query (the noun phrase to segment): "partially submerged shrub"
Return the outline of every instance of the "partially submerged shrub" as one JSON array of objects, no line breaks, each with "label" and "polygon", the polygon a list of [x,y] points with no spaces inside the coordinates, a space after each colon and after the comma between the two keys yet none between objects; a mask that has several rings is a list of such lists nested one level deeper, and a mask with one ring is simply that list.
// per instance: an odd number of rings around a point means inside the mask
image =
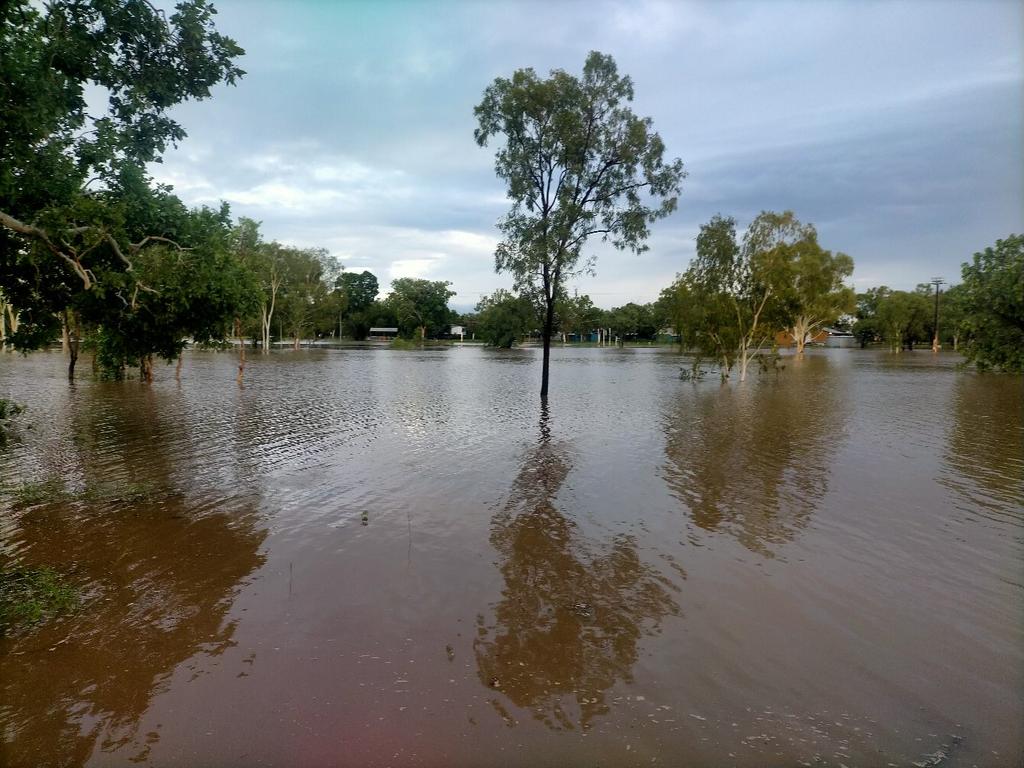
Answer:
[{"label": "partially submerged shrub", "polygon": [[12,426],[14,418],[25,411],[25,407],[12,401],[0,397],[0,446],[6,441]]}]

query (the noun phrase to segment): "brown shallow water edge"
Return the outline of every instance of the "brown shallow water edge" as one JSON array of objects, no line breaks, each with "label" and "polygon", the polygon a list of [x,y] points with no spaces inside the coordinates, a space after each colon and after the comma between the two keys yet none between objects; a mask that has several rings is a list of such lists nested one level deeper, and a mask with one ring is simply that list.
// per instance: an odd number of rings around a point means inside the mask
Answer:
[{"label": "brown shallow water edge", "polygon": [[457,348],[281,352],[251,362],[246,389],[235,388],[229,354],[188,353],[180,385],[167,368],[152,386],[84,380],[69,388],[58,354],[0,355],[0,394],[30,405],[19,435],[0,451],[0,481],[12,485],[58,478],[71,490],[132,484],[148,488],[146,499],[22,504],[0,499],[0,555],[6,565],[52,565],[82,590],[80,611],[0,641],[0,762],[4,765],[841,765],[1020,766],[1024,749],[1024,380],[957,371],[954,357],[824,349],[746,384],[679,381],[677,356],[658,349],[557,349],[548,410],[537,403],[538,353]]}]

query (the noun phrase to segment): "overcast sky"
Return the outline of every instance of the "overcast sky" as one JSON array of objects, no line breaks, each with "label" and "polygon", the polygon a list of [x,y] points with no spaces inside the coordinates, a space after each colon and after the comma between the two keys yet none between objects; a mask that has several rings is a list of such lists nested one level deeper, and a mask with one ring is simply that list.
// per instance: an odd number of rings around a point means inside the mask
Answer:
[{"label": "overcast sky", "polygon": [[236,87],[218,87],[212,99],[178,108],[176,113],[190,136],[152,171],[190,204],[230,202],[233,213],[261,220],[265,237],[293,245],[326,247],[351,270],[375,272],[383,288],[402,275],[453,281],[454,306],[465,308],[512,279],[494,273],[495,223],[508,208],[503,185],[493,174],[493,149],[478,148],[473,139],[473,110],[489,82],[522,67],[578,73],[589,50],[608,52],[634,81],[636,113],[652,117],[671,157],[681,157],[688,172],[676,214],[654,225],[649,251],[638,256],[595,246],[598,273],[575,284],[602,307],[652,300],[690,260],[698,227],[717,212],[736,217],[742,229],[760,210],[789,210],[817,226],[822,246],[852,255],[857,289],[883,284],[906,289],[939,274],[956,283],[963,260],[997,239],[1024,229],[1024,4],[1017,2],[655,2],[328,2],[216,0],[218,28],[245,48],[245,76]]}]

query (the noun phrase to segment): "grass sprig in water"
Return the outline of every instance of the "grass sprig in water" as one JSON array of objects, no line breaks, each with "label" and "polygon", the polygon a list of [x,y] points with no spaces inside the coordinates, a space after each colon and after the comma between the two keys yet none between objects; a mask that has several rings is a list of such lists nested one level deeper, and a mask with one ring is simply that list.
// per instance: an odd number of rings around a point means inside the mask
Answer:
[{"label": "grass sprig in water", "polygon": [[36,568],[17,567],[0,570],[0,637],[13,630],[35,625],[55,615],[73,610],[78,604],[78,596],[75,589],[57,572],[47,567]]},{"label": "grass sprig in water", "polygon": [[62,503],[111,503],[118,502],[127,503],[147,500],[156,496],[156,487],[147,483],[107,483],[91,484],[77,491],[70,490],[59,478],[50,478],[45,480],[0,488],[0,493],[11,498],[15,505],[22,507]]}]

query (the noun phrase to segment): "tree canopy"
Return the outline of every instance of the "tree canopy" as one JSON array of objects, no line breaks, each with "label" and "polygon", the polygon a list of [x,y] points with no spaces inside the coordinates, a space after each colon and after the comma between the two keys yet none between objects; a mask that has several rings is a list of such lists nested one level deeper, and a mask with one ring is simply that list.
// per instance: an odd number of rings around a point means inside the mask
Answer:
[{"label": "tree canopy", "polygon": [[581,78],[556,69],[544,80],[531,68],[517,70],[510,78],[497,78],[486,90],[474,113],[479,123],[473,135],[482,147],[499,135],[505,140],[495,153],[495,172],[506,184],[513,208],[497,225],[503,237],[495,253],[496,270],[510,272],[520,293],[540,295],[544,310],[541,397],[547,397],[551,338],[554,329],[556,305],[570,276],[593,267],[593,258],[581,260],[584,246],[595,235],[621,249],[644,251],[650,223],[674,211],[684,173],[681,160],[664,161],[664,145],[649,119],[637,117],[628,106],[634,95],[632,79],[619,74],[613,57],[592,51],[586,59]]},{"label": "tree canopy", "polygon": [[432,281],[414,278],[398,278],[392,282],[392,292],[388,297],[386,302],[393,310],[397,318],[400,330],[404,336],[410,336],[415,329],[421,339],[447,331],[446,327],[454,315],[448,307],[448,299],[457,294],[449,289],[450,281]]},{"label": "tree canopy", "polygon": [[336,285],[345,295],[347,311],[355,313],[366,311],[377,297],[379,290],[378,279],[370,272],[365,270],[360,273],[350,272],[344,272],[337,278]]},{"label": "tree canopy", "polygon": [[498,289],[491,295],[482,297],[476,306],[476,327],[482,340],[491,346],[510,348],[523,336],[528,333],[535,327],[537,319],[537,309],[528,298],[516,295],[506,290]]},{"label": "tree canopy", "polygon": [[993,369],[1018,373],[1024,372],[1024,235],[1010,235],[984,250],[974,254],[972,262],[963,264],[962,270],[965,311],[964,323],[967,333],[963,351],[968,363],[974,363],[980,370]]},{"label": "tree canopy", "polygon": [[[211,327],[207,317],[195,328],[181,326],[188,314],[167,325],[154,320],[182,302],[181,290],[172,300],[166,259],[224,258],[222,232],[226,210],[189,212],[168,188],[153,185],[143,168],[186,135],[168,111],[183,101],[205,99],[217,83],[234,83],[243,73],[234,61],[244,52],[233,40],[218,33],[213,24],[214,7],[204,0],[183,0],[169,16],[144,0],[118,2],[57,0],[41,5],[24,0],[0,4],[0,100],[4,117],[0,124],[0,290],[19,314],[19,328],[10,341],[20,348],[33,348],[51,339],[60,323],[103,326],[106,338],[160,327],[202,336]],[[110,349],[162,355],[174,348],[167,337],[143,343],[148,334],[139,332],[138,338],[114,340]],[[86,89],[106,97],[106,112],[94,116],[87,111]],[[231,299],[232,291],[220,291],[221,300]],[[204,268],[191,275],[214,273]]]},{"label": "tree canopy", "polygon": [[843,283],[852,276],[854,265],[853,258],[843,253],[833,253],[824,249],[818,244],[816,231],[808,224],[803,236],[793,244],[793,278],[788,297],[791,307],[792,318],[788,330],[796,345],[798,354],[803,352],[805,345],[823,325],[835,322],[840,316],[855,311],[855,292]]},{"label": "tree canopy", "polygon": [[680,280],[682,290],[690,307],[677,314],[683,324],[680,333],[700,354],[720,362],[722,376],[727,376],[735,361],[740,363],[740,379],[745,381],[749,365],[771,341],[774,333],[787,325],[792,316],[790,303],[786,299],[786,292],[792,284],[792,243],[803,236],[803,228],[789,212],[782,214],[762,212],[748,227],[741,246],[737,241],[735,219],[718,215],[702,226],[697,238],[695,258]]}]

